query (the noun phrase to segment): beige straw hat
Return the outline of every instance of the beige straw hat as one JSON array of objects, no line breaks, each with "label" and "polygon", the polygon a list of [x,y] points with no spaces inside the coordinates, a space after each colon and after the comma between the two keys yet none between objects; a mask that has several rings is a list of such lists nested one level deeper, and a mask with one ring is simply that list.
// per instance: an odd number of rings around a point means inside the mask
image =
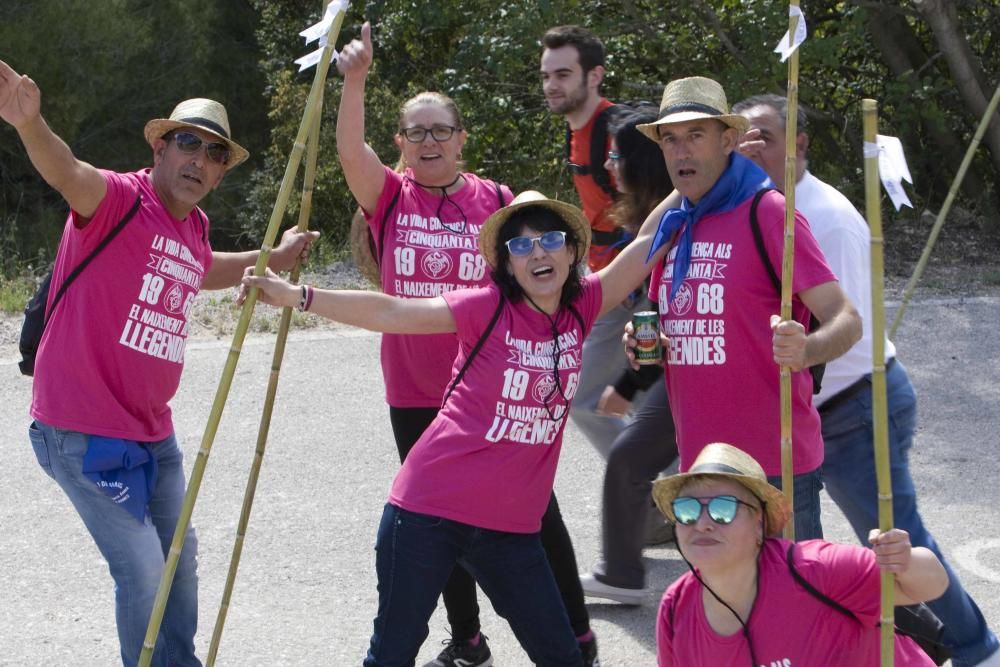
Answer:
[{"label": "beige straw hat", "polygon": [[213,100],[202,98],[194,98],[183,101],[176,106],[168,119],[152,119],[145,125],[144,135],[148,143],[153,146],[155,142],[169,132],[182,127],[197,128],[215,136],[224,141],[230,147],[230,156],[226,166],[227,171],[245,161],[249,156],[249,152],[230,138],[230,127],[226,110],[223,105]]},{"label": "beige straw hat", "polygon": [[523,208],[532,207],[546,208],[556,213],[572,230],[578,241],[578,258],[585,257],[590,244],[591,236],[590,224],[580,209],[568,203],[550,199],[541,193],[529,190],[518,194],[507,206],[496,211],[485,221],[480,231],[479,244],[480,252],[492,268],[497,266],[497,241],[500,229],[513,213]]},{"label": "beige straw hat", "polygon": [[653,122],[636,126],[639,131],[655,142],[659,142],[659,126],[705,118],[713,118],[744,133],[749,127],[749,122],[744,116],[729,113],[729,107],[725,93],[720,83],[705,77],[690,77],[672,81],[665,86],[659,110],[659,119]]},{"label": "beige straw hat", "polygon": [[684,485],[694,476],[706,476],[732,480],[746,487],[765,505],[768,534],[779,535],[793,513],[787,499],[780,490],[770,484],[764,471],[753,457],[731,445],[723,443],[713,443],[704,447],[689,470],[654,482],[652,492],[653,498],[660,511],[671,521],[677,523],[672,508],[672,503]]}]

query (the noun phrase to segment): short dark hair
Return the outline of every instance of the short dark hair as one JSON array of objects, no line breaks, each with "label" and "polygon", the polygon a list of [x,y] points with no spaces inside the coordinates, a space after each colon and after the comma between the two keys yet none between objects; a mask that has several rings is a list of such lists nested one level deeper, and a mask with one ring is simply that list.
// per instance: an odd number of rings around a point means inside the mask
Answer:
[{"label": "short dark hair", "polygon": [[673,188],[663,155],[657,143],[651,141],[637,129],[637,125],[655,122],[658,116],[657,107],[643,105],[618,117],[609,128],[614,138],[621,160],[618,172],[626,190],[616,201],[612,214],[618,224],[641,225],[651,210],[667,196]]},{"label": "short dark hair", "polygon": [[509,257],[506,242],[521,234],[525,226],[537,232],[560,231],[566,232],[566,245],[574,250],[575,258],[561,292],[560,304],[566,306],[572,303],[580,294],[582,287],[579,265],[582,259],[583,249],[580,241],[572,229],[558,213],[546,207],[540,206],[525,206],[512,214],[504,223],[498,232],[496,251],[496,265],[491,274],[492,278],[506,298],[513,302],[521,300],[525,295],[523,288],[516,280],[507,267]]},{"label": "short dark hair", "polygon": [[[766,106],[776,111],[784,128],[788,110],[788,102],[786,97],[774,94],[762,94],[749,97],[733,105],[731,113],[740,114],[756,106]],[[802,104],[798,104],[796,118],[797,133],[808,132],[808,111]]]},{"label": "short dark hair", "polygon": [[598,66],[605,66],[605,50],[602,41],[588,30],[580,26],[574,25],[565,25],[551,28],[545,33],[542,39],[543,46],[548,49],[557,49],[566,46],[572,46],[577,50],[581,67],[584,73],[588,72]]}]

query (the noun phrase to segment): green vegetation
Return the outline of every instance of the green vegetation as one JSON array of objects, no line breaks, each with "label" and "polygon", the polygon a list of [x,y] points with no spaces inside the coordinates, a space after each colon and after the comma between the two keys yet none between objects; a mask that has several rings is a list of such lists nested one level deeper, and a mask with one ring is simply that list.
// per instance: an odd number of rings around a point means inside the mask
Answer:
[{"label": "green vegetation", "polygon": [[[546,111],[538,77],[539,38],[546,27],[579,20],[605,39],[609,54],[605,93],[611,100],[659,100],[663,85],[672,78],[700,74],[720,79],[733,101],[758,92],[784,92],[785,70],[771,50],[787,27],[787,5],[769,0],[701,0],[674,4],[655,0],[406,0],[371,0],[352,4],[340,43],[356,36],[364,18],[372,19],[376,61],[368,85],[368,139],[385,163],[396,161],[393,139],[400,102],[421,89],[442,90],[456,99],[471,135],[464,154],[469,168],[519,189],[531,187],[564,199],[576,197],[563,160],[563,123]],[[41,85],[45,117],[81,158],[108,169],[138,168],[151,160],[140,131],[147,119],[168,114],[176,100],[194,96],[216,97],[228,105],[235,136],[254,153],[249,163],[234,172],[205,204],[213,223],[213,243],[221,249],[253,247],[260,242],[298,125],[313,71],[299,74],[291,61],[309,51],[297,33],[320,16],[320,0],[248,0],[225,2],[110,0],[93,4],[37,0],[0,5],[0,56]],[[1000,70],[1000,5],[973,0],[803,0],[810,35],[801,54],[800,101],[813,109],[811,153],[818,174],[859,202],[861,195],[860,99],[867,96],[879,100],[881,132],[902,138],[916,184],[910,191],[916,210],[884,213],[888,225],[911,226],[923,208],[938,209],[996,83],[988,78]],[[38,179],[11,128],[0,129],[0,274],[42,271],[51,261],[66,211],[60,197]],[[355,206],[337,166],[334,131],[340,81],[334,73],[327,86],[312,225],[322,230],[327,253],[342,247]],[[978,234],[1000,234],[1000,120],[984,139],[958,201],[982,221]],[[298,206],[293,197],[285,226],[294,224]]]}]

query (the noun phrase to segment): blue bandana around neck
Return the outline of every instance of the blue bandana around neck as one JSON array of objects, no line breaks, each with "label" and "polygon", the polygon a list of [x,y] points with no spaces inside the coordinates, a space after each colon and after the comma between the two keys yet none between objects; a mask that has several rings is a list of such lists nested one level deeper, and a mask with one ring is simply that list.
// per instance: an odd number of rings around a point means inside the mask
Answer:
[{"label": "blue bandana around neck", "polygon": [[684,196],[680,208],[670,208],[662,215],[647,258],[647,262],[657,250],[670,241],[678,230],[683,230],[677,242],[677,251],[674,259],[670,299],[673,300],[679,288],[685,280],[689,267],[693,242],[693,227],[704,216],[726,212],[735,208],[759,190],[773,185],[765,172],[748,158],[734,152],[730,155],[728,167],[712,187],[697,204],[693,204]]}]

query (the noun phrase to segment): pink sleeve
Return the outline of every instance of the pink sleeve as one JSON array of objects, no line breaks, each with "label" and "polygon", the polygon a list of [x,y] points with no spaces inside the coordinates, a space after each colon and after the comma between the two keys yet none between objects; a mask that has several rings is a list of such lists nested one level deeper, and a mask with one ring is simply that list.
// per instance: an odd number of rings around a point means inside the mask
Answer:
[{"label": "pink sleeve", "polygon": [[380,242],[382,238],[382,225],[390,205],[400,192],[403,181],[403,176],[387,166],[383,165],[384,173],[383,187],[374,211],[363,211],[376,243],[376,248],[381,251]]},{"label": "pink sleeve", "polygon": [[459,341],[463,346],[470,347],[476,344],[488,325],[497,307],[500,294],[497,288],[492,287],[463,289],[446,292],[441,295],[448,305],[456,324],[456,335]]},{"label": "pink sleeve", "polygon": [[864,625],[873,626],[878,623],[880,612],[880,573],[872,550],[860,546],[837,544],[819,540],[813,540],[800,543],[796,566],[803,577],[819,590],[855,614]]},{"label": "pink sleeve", "polygon": [[657,667],[672,667],[675,663],[672,639],[674,634],[669,611],[671,605],[675,604],[675,600],[671,594],[672,587],[665,592],[661,601],[657,617],[656,628]]},{"label": "pink sleeve", "polygon": [[82,224],[87,233],[98,233],[102,235],[108,230],[119,222],[132,206],[139,191],[138,186],[133,179],[134,174],[123,174],[106,170],[99,170],[106,182],[106,193],[93,215],[88,219],[83,218],[75,211],[70,212],[70,220],[74,228],[79,230]]},{"label": "pink sleeve", "polygon": [[[801,213],[796,210],[794,234],[795,240],[793,282],[795,294],[824,283],[837,280],[815,238],[808,223]],[[776,273],[780,279],[783,254],[784,222],[785,197],[773,190],[762,197],[758,210],[758,219],[766,248]]]}]

